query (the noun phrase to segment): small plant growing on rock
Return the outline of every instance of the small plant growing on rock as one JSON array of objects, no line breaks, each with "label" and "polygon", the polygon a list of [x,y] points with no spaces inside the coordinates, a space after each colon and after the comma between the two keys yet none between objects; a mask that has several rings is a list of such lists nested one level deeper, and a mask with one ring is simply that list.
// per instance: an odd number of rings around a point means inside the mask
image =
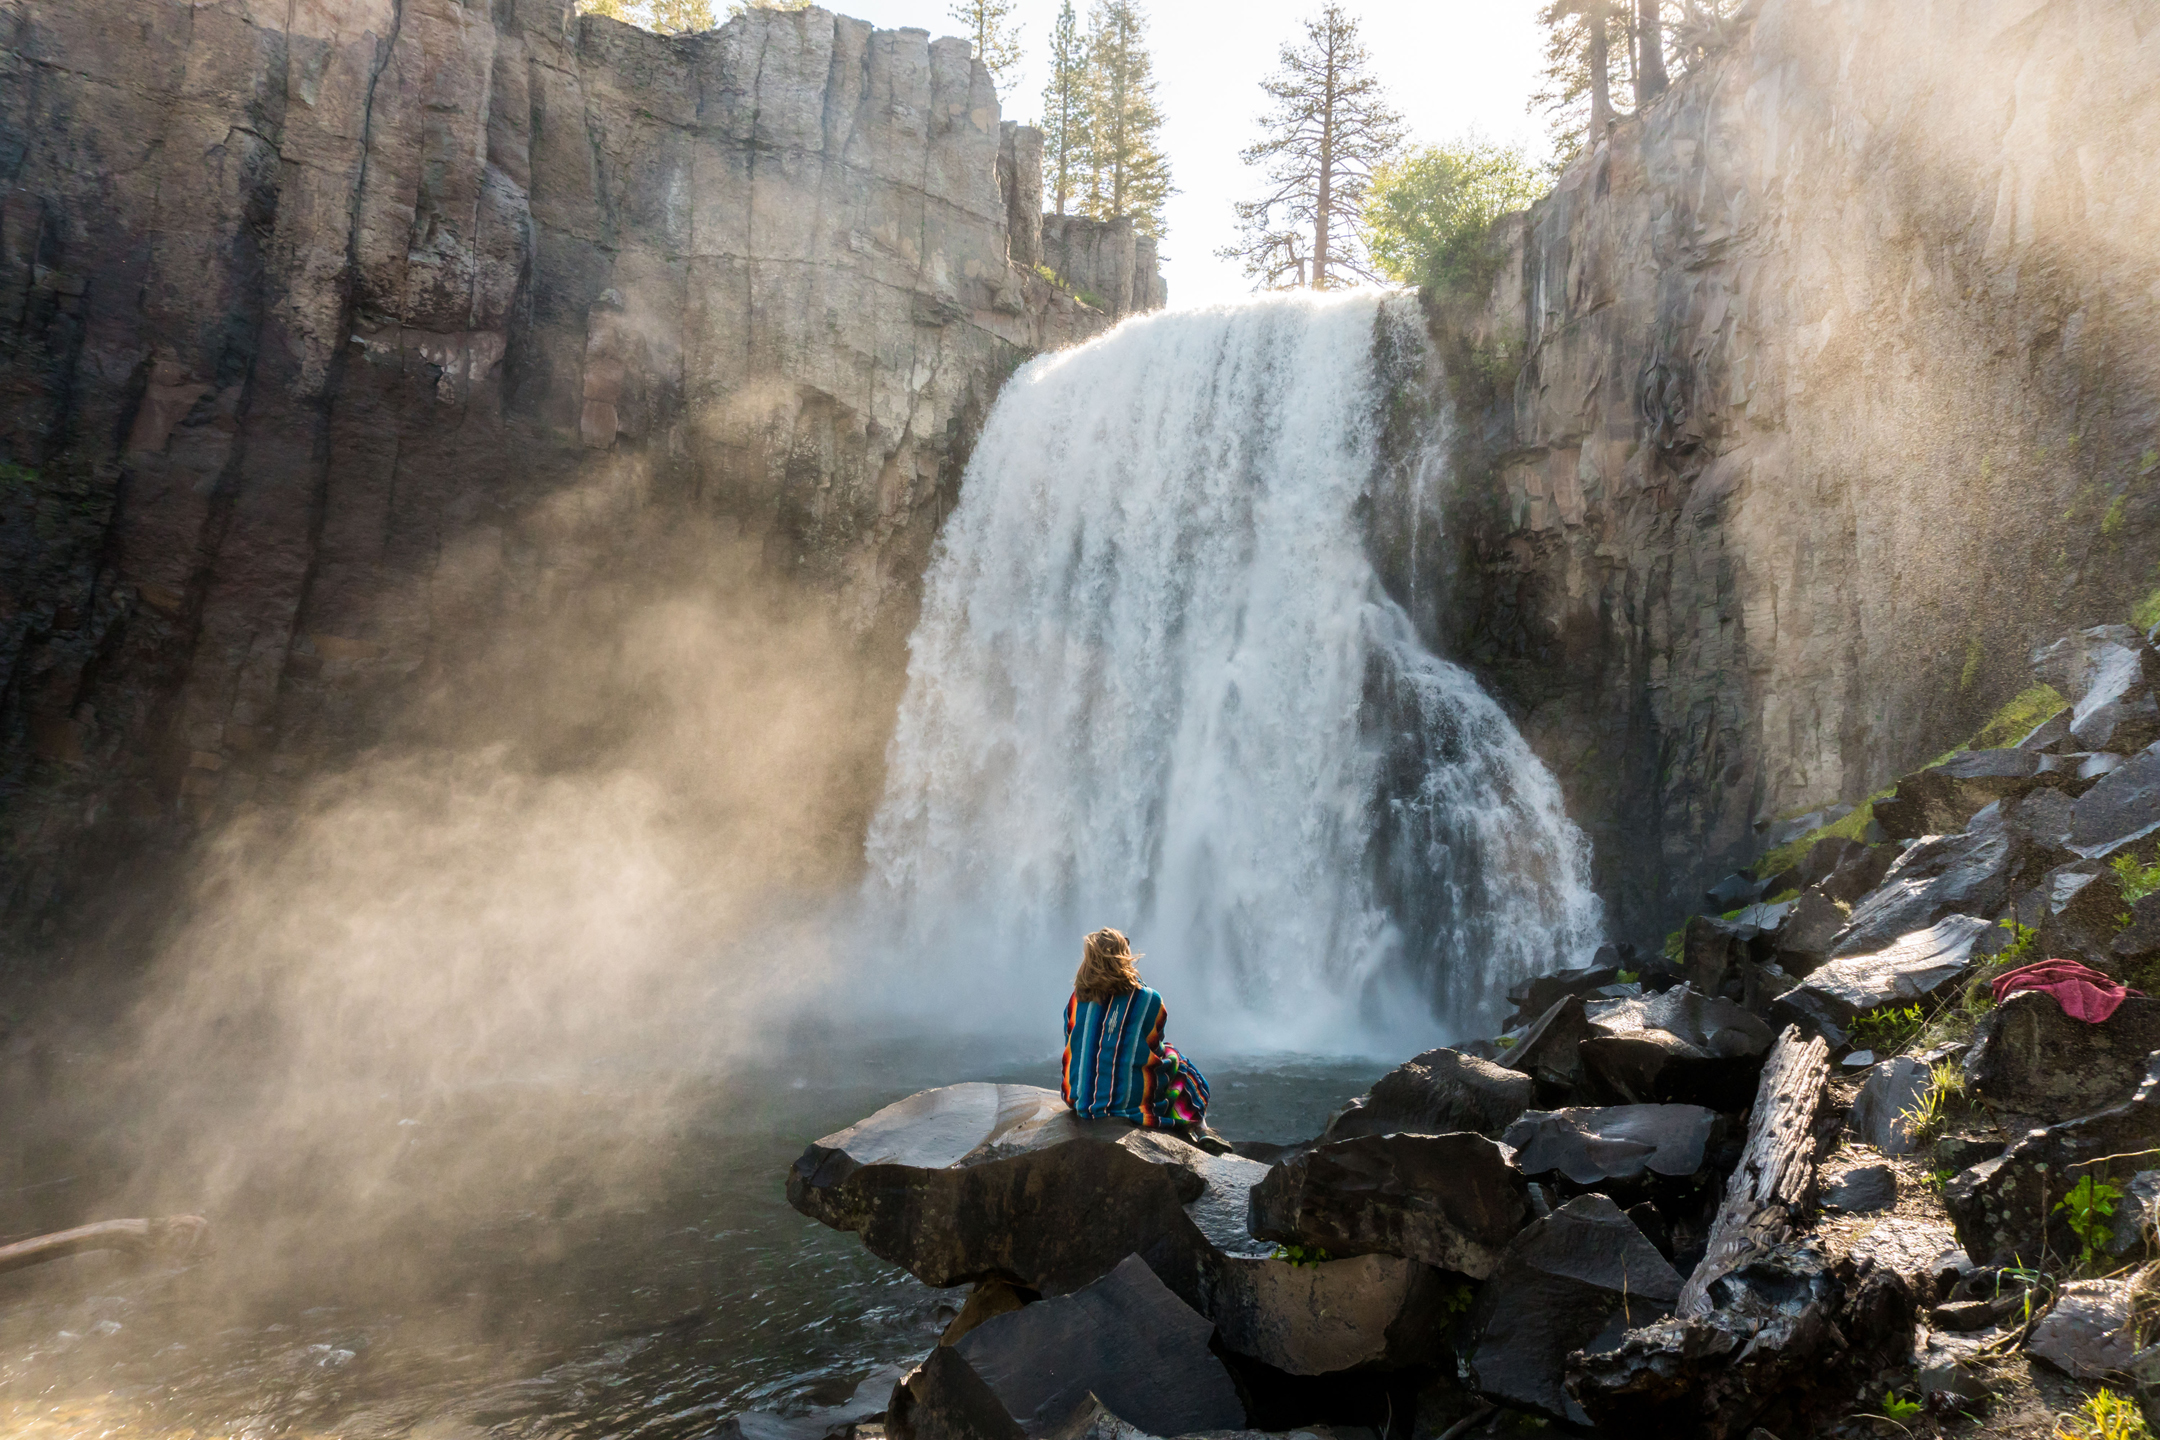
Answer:
[{"label": "small plant growing on rock", "polygon": [[1909,1132],[1916,1141],[1931,1141],[1942,1129],[1954,1104],[1962,1101],[1964,1094],[1964,1077],[1960,1067],[1949,1061],[1940,1061],[1931,1067],[1929,1085],[1913,1105],[1900,1112],[1900,1119],[1906,1121]]},{"label": "small plant growing on rock", "polygon": [[1326,1262],[1332,1258],[1322,1247],[1291,1244],[1278,1244],[1270,1258],[1286,1262],[1294,1267],[1316,1266]]},{"label": "small plant growing on rock", "polygon": [[2088,1269],[2095,1264],[2100,1253],[2100,1247],[2110,1231],[2109,1217],[2114,1214],[2116,1201],[2121,1195],[2120,1188],[2088,1173],[2053,1207],[2056,1213],[2066,1213],[2068,1225],[2084,1247],[2079,1262]]},{"label": "small plant growing on rock", "polygon": [[1882,1054],[1895,1054],[1919,1034],[1925,1022],[1924,1012],[1918,1002],[1906,1007],[1887,1005],[1857,1017],[1850,1027],[1855,1047],[1874,1050]]},{"label": "small plant growing on rock", "polygon": [[1885,1390],[1882,1406],[1882,1414],[1892,1421],[1901,1423],[1920,1414],[1924,1407],[1924,1402],[1898,1396],[1894,1390]]},{"label": "small plant growing on rock", "polygon": [[2066,1426],[2057,1430],[2058,1440],[2152,1440],[2152,1433],[2135,1400],[2103,1387],[2085,1401],[2084,1405],[2070,1416]]},{"label": "small plant growing on rock", "polygon": [[2133,853],[2116,856],[2111,864],[2119,883],[2123,900],[2132,904],[2145,896],[2160,890],[2160,857],[2149,864],[2141,865]]}]

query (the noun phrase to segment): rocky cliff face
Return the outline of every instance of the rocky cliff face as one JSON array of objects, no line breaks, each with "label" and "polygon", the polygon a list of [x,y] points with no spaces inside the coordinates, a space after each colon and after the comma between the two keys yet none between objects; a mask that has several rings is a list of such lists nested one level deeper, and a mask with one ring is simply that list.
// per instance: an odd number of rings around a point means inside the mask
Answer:
[{"label": "rocky cliff face", "polygon": [[1752,859],[1772,819],[1865,793],[1958,740],[2025,682],[2029,645],[2076,626],[2126,618],[2160,575],[2160,131],[2160,15],[2133,0],[1912,5],[1881,0],[1762,0],[1693,76],[1594,145],[1510,234],[1514,252],[1483,315],[1447,322],[1466,384],[1464,487],[1450,517],[1454,589],[1421,617],[1509,699],[1595,839],[1600,886],[1630,934],[1666,928],[1719,868]]},{"label": "rocky cliff face", "polygon": [[160,826],[179,809],[208,812],[359,746],[412,685],[453,665],[459,641],[520,609],[607,590],[650,563],[649,543],[691,515],[756,541],[772,571],[808,581],[887,664],[913,621],[914,589],[976,423],[1002,378],[1031,351],[1091,334],[1109,320],[1041,278],[1039,136],[999,122],[997,96],[966,44],[811,11],[756,11],[714,32],[672,40],[571,12],[569,0],[0,1],[0,779],[9,909],[42,902],[89,837]]}]

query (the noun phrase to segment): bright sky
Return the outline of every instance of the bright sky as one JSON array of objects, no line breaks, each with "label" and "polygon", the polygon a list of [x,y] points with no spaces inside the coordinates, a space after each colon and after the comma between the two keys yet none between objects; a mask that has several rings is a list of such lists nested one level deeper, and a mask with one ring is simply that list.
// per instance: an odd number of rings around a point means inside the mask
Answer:
[{"label": "bright sky", "polygon": [[[1178,192],[1167,205],[1166,269],[1173,306],[1210,303],[1246,294],[1249,286],[1236,263],[1215,258],[1213,251],[1237,237],[1232,203],[1259,191],[1259,179],[1238,162],[1238,151],[1253,141],[1266,101],[1257,83],[1275,69],[1278,50],[1320,6],[1323,0],[1154,0],[1146,5],[1165,129],[1164,144]],[[1455,139],[1474,128],[1490,140],[1524,143],[1538,160],[1545,155],[1543,119],[1525,114],[1525,101],[1538,86],[1541,40],[1534,19],[1539,0],[1345,0],[1361,23],[1364,42],[1415,143]],[[1036,119],[1047,71],[1046,51],[1059,0],[1017,0],[1025,59],[1021,79],[1000,98],[1005,119]],[[885,28],[913,26],[941,35],[958,33],[945,0],[819,0],[830,7]],[[1074,0],[1084,27],[1087,0]]]}]

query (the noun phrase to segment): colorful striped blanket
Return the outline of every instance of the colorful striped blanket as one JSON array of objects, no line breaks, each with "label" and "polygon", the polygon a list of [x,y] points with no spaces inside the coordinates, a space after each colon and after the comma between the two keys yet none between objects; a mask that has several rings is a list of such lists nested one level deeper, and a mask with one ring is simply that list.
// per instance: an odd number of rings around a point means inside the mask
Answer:
[{"label": "colorful striped blanket", "polygon": [[1203,1124],[1209,1090],[1203,1073],[1162,1040],[1168,1012],[1158,991],[1144,987],[1106,1001],[1069,1000],[1064,1017],[1066,1038],[1060,1094],[1081,1118],[1121,1118],[1148,1128]]}]

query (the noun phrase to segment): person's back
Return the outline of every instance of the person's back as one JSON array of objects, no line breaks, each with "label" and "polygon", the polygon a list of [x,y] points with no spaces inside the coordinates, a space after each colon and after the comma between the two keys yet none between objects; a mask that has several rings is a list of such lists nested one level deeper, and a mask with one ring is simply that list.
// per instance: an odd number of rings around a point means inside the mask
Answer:
[{"label": "person's back", "polygon": [[1162,995],[1142,983],[1124,935],[1106,928],[1087,936],[1084,958],[1064,1015],[1066,1038],[1060,1094],[1082,1119],[1120,1118],[1150,1129],[1202,1124],[1208,1095],[1204,1076],[1163,1040],[1168,1013]]}]

